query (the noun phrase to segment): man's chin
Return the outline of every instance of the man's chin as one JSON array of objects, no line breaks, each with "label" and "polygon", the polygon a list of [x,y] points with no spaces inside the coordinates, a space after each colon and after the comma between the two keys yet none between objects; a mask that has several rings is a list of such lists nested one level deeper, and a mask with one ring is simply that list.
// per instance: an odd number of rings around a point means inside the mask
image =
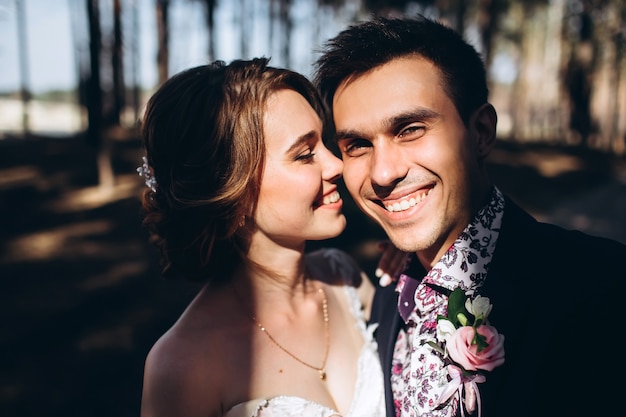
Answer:
[{"label": "man's chin", "polygon": [[435,243],[435,239],[432,238],[432,235],[424,234],[424,230],[420,228],[408,228],[400,230],[396,228],[383,228],[388,236],[389,240],[393,243],[395,247],[402,251],[410,253],[431,249]]},{"label": "man's chin", "polygon": [[387,233],[389,239],[396,248],[404,252],[410,253],[420,251],[421,246],[416,244],[415,238],[403,237],[399,237],[393,234]]}]

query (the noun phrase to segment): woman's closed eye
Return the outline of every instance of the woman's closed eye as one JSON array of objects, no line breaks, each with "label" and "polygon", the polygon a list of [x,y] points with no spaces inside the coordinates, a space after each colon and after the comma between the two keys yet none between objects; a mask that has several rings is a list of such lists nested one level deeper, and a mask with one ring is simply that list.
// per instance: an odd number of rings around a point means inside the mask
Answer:
[{"label": "woman's closed eye", "polygon": [[295,161],[300,161],[306,163],[310,163],[312,162],[315,155],[315,154],[311,149],[307,150],[307,151],[297,155],[295,159],[297,160]]}]

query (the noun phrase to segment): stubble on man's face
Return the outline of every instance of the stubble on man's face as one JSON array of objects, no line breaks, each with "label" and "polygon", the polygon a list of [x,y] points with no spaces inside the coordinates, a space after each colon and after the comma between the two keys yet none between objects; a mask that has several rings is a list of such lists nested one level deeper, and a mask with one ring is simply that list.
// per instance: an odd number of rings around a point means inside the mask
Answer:
[{"label": "stubble on man's face", "polygon": [[472,178],[479,174],[478,160],[467,131],[452,101],[445,92],[437,69],[431,62],[415,57],[394,60],[340,86],[335,95],[333,109],[339,144],[344,163],[344,180],[350,193],[362,211],[383,227],[390,239],[398,248],[410,252],[417,252],[430,264],[441,257],[469,222],[473,211],[471,202]]}]

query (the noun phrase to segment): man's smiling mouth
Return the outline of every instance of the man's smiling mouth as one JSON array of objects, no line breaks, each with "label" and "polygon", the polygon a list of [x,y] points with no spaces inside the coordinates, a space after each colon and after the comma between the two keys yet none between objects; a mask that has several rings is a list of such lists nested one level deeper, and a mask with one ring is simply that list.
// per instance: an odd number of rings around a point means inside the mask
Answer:
[{"label": "man's smiling mouth", "polygon": [[392,203],[387,203],[383,202],[382,204],[385,209],[390,212],[399,212],[407,210],[420,202],[429,195],[432,188],[430,188],[416,195],[409,198],[398,200]]}]

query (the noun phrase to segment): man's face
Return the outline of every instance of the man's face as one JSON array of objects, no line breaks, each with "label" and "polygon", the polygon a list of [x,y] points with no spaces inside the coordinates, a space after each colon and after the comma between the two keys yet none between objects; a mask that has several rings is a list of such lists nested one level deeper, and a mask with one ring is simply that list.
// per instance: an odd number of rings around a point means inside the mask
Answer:
[{"label": "man's face", "polygon": [[341,84],[334,97],[333,108],[338,140],[344,163],[344,178],[347,188],[361,210],[381,225],[392,242],[399,248],[408,252],[417,252],[421,262],[432,266],[445,252],[471,220],[475,210],[479,185],[484,177],[474,136],[463,123],[452,101],[444,90],[440,72],[431,62],[418,57],[409,57],[395,60]]}]

